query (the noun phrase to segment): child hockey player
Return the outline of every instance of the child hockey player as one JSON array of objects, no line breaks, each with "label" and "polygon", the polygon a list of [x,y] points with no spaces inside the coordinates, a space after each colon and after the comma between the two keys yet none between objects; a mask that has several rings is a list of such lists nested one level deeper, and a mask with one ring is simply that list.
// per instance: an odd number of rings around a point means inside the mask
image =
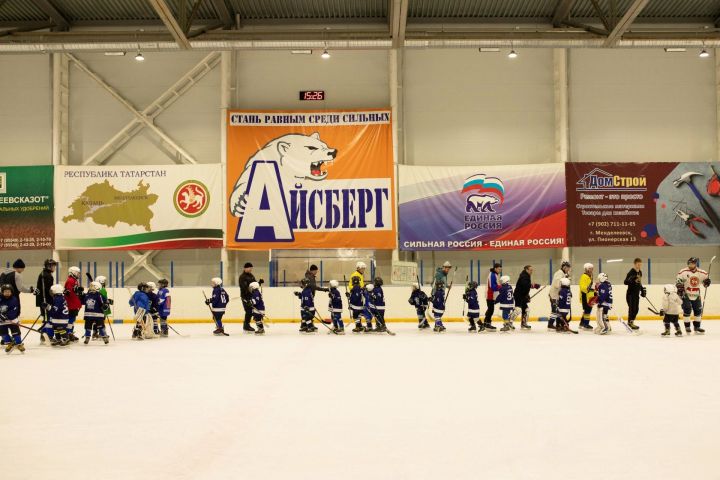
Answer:
[{"label": "child hockey player", "polygon": [[224,331],[222,320],[226,310],[226,307],[229,302],[229,296],[222,286],[223,280],[218,277],[211,278],[212,293],[210,298],[206,298],[205,303],[210,306],[210,308],[216,328],[213,332],[214,335],[219,336],[229,336]]},{"label": "child hockey player", "polygon": [[[472,333],[478,331],[480,332],[484,331],[485,327],[484,323],[479,320],[480,307],[477,295],[477,291],[478,283],[474,281],[470,281],[466,286],[464,296],[463,294],[463,299],[467,304],[467,318],[470,325],[468,331]],[[477,323],[477,330],[476,327],[476,321]]]},{"label": "child hockey player", "polygon": [[19,321],[20,305],[18,297],[14,295],[13,287],[9,284],[3,284],[0,288],[0,334],[5,345],[5,352],[9,354],[15,348],[24,353],[25,349],[20,333]]},{"label": "child hockey player", "polygon": [[88,287],[88,292],[81,295],[81,300],[84,307],[85,335],[84,344],[88,344],[91,338],[92,333],[95,328],[105,344],[109,344],[109,338],[106,333],[104,324],[105,316],[105,310],[107,306],[100,292],[101,284],[96,281],[92,281]]},{"label": "child hockey player", "polygon": [[168,286],[168,280],[164,279],[157,280],[160,288],[157,293],[158,313],[160,321],[160,337],[168,337],[168,329],[167,320],[171,312],[171,298]]},{"label": "child hockey player", "polygon": [[329,285],[330,285],[329,292],[329,305],[328,305],[334,332],[339,335],[344,335],[344,324],[342,318],[342,309],[343,309],[341,292],[338,290],[339,282],[336,280],[330,280]]},{"label": "child hockey player", "polygon": [[607,274],[601,272],[598,276],[598,285],[597,287],[598,301],[596,310],[597,326],[594,332],[603,336],[612,331],[608,317],[608,313],[611,308],[613,303],[612,286],[608,279]]},{"label": "child hockey player", "polygon": [[[373,284],[373,288],[368,288],[371,310],[376,320],[375,332],[383,333],[387,331],[384,317],[385,313],[385,306],[384,293],[382,288],[383,282],[382,277],[375,277]],[[371,285],[367,286],[371,287]]]},{"label": "child hockey player", "polygon": [[426,314],[429,304],[429,300],[427,295],[423,292],[418,283],[414,283],[412,286],[412,293],[407,302],[415,307],[418,321],[418,328],[422,329],[431,328],[426,318]]},{"label": "child hockey player", "polygon": [[251,294],[253,320],[255,321],[256,325],[255,335],[262,335],[265,333],[263,319],[265,312],[265,307],[259,282],[250,282],[249,287]]},{"label": "child hockey player", "polygon": [[445,331],[446,329],[442,322],[442,316],[444,315],[445,307],[445,297],[444,282],[441,280],[436,280],[435,285],[435,291],[432,300],[432,310],[435,321],[435,325],[433,329],[434,332],[441,333]]},{"label": "child hockey player", "polygon": [[133,330],[132,337],[134,339],[142,340],[146,337],[150,321],[145,317],[150,307],[149,299],[146,292],[148,288],[147,283],[141,282],[138,286],[136,291],[130,299],[128,303],[134,308],[135,318],[135,326]]},{"label": "child hockey player", "polygon": [[593,272],[594,266],[590,263],[584,263],[584,272],[581,276],[579,282],[579,288],[581,296],[581,301],[583,309],[583,313],[579,328],[585,330],[591,330],[593,329],[590,323],[590,316],[592,312],[593,305],[596,300],[593,284]]},{"label": "child hockey player", "polygon": [[[111,305],[113,305],[113,299],[108,298],[108,295],[106,287],[106,282],[107,280],[105,276],[98,276],[94,279],[101,285],[99,292],[103,299],[105,306],[104,312],[105,319],[108,319],[108,322],[111,322],[112,313],[111,309]],[[99,339],[98,330],[98,324],[93,324],[93,332],[92,339],[95,340]],[[103,323],[104,326],[104,320]]]},{"label": "child hockey player", "polygon": [[570,278],[560,278],[560,287],[557,300],[557,315],[556,320],[557,324],[556,329],[557,332],[570,332],[569,324],[571,320],[571,313],[572,293],[570,287]]},{"label": "child hockey player", "polygon": [[152,320],[153,330],[154,335],[159,335],[160,333],[158,322],[158,299],[156,291],[157,287],[156,283],[149,281],[151,282],[146,282],[148,288],[146,292],[149,300],[149,314]]},{"label": "child hockey player", "polygon": [[679,272],[676,280],[678,293],[682,298],[683,319],[687,335],[692,332],[690,320],[691,312],[693,315],[692,325],[696,334],[704,334],[705,330],[701,328],[701,324],[703,308],[702,301],[700,297],[700,287],[701,283],[706,289],[710,286],[711,282],[706,271],[699,269],[697,266],[699,260],[695,257],[691,257],[687,262],[687,267]]},{"label": "child hockey player", "polygon": [[561,281],[564,277],[569,279],[571,268],[571,264],[567,261],[563,261],[559,270],[555,272],[549,291],[549,296],[551,307],[551,313],[548,320],[547,329],[555,329],[555,321],[558,317],[557,306],[561,285]]},{"label": "child hockey player", "polygon": [[[299,282],[302,288],[302,292],[294,292],[301,299],[301,322],[300,333],[315,333],[318,329],[314,325],[315,310],[313,294],[313,291],[308,280],[304,278]],[[364,307],[364,301],[363,303],[363,309]]]},{"label": "child hockey player", "polygon": [[363,288],[361,284],[362,280],[359,276],[353,276],[350,281],[352,286],[348,298],[350,309],[355,326],[352,332],[355,333],[360,333],[365,332],[365,328],[362,325],[362,319],[361,317],[365,308],[365,298]]},{"label": "child hockey player", "polygon": [[504,324],[500,331],[505,332],[515,329],[513,322],[515,316],[515,305],[513,293],[513,289],[510,283],[510,277],[506,275],[501,276],[499,281],[500,285],[500,290],[497,299],[497,303],[502,313]]},{"label": "child hockey player", "polygon": [[64,285],[56,284],[51,287],[52,301],[48,306],[50,321],[53,328],[53,335],[51,342],[51,346],[66,346],[70,342],[68,335],[67,329],[69,318],[69,310],[64,295]]},{"label": "child hockey player", "polygon": [[77,317],[82,304],[79,296],[83,291],[83,287],[79,284],[80,270],[77,266],[73,266],[68,269],[69,274],[64,286],[64,294],[68,309],[69,314],[68,321],[67,332],[69,340],[77,343],[78,339],[74,334],[74,323]]},{"label": "child hockey player", "polygon": [[682,332],[679,323],[679,316],[682,311],[682,301],[677,293],[677,288],[671,284],[664,285],[664,295],[661,309],[659,313],[663,318],[665,330],[661,335],[665,337],[670,336],[670,325],[673,324],[675,328],[675,336],[682,337]]}]

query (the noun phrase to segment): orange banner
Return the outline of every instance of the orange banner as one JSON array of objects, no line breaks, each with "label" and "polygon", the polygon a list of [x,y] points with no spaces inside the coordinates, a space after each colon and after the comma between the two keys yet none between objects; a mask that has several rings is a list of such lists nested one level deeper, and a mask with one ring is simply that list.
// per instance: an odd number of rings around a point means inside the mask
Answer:
[{"label": "orange banner", "polygon": [[391,116],[389,110],[364,110],[272,111],[229,111],[227,125],[227,248],[245,250],[328,248],[366,248],[391,249],[396,247],[395,200]]}]

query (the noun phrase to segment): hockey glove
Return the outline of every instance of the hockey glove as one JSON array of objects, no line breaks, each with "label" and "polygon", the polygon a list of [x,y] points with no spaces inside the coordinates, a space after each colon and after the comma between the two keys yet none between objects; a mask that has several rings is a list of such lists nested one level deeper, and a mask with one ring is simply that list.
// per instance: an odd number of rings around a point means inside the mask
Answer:
[{"label": "hockey glove", "polygon": [[210,305],[211,304],[211,300],[210,299],[206,299],[205,302],[206,305]]},{"label": "hockey glove", "polygon": [[462,297],[464,301],[467,301],[467,295],[465,294],[464,293]]},{"label": "hockey glove", "polygon": [[661,317],[664,317],[665,316],[665,312],[662,308],[658,313]]},{"label": "hockey glove", "polygon": [[348,292],[345,293],[346,298],[350,299],[348,298],[350,298],[350,293]]},{"label": "hockey glove", "polygon": [[261,278],[258,280],[258,284],[261,285],[262,285],[266,282],[263,281],[265,280]]},{"label": "hockey glove", "polygon": [[293,292],[293,293],[296,297],[301,298],[301,292]]},{"label": "hockey glove", "polygon": [[678,296],[683,297],[685,292],[685,290],[684,286],[680,285],[677,285],[677,292]]},{"label": "hockey glove", "polygon": [[81,295],[84,290],[83,286],[77,285],[74,287],[74,291],[77,295]]},{"label": "hockey glove", "polygon": [[109,305],[113,305],[114,303],[113,299],[107,299],[107,304]]},{"label": "hockey glove", "polygon": [[644,287],[643,286],[640,293],[641,297],[646,297],[647,293],[647,289]]},{"label": "hockey glove", "polygon": [[703,285],[706,289],[707,288],[710,286],[711,282],[710,278],[705,278],[707,279],[703,280]]},{"label": "hockey glove", "polygon": [[41,309],[46,310],[44,311],[49,311],[50,309],[50,304],[49,306],[46,302],[42,302],[44,303],[41,303]]},{"label": "hockey glove", "polygon": [[63,294],[65,296],[69,295],[70,294],[70,290],[66,289],[64,289]]},{"label": "hockey glove", "polygon": [[29,292],[36,296],[40,294],[40,291],[37,289],[31,286],[29,288]]},{"label": "hockey glove", "polygon": [[101,307],[103,311],[107,310],[109,308],[109,304],[106,303],[101,306]]}]

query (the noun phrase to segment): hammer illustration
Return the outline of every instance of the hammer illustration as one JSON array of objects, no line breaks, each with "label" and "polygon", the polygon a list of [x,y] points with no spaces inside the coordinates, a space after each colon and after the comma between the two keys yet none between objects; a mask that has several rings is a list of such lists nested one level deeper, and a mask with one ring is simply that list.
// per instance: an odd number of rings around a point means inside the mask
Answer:
[{"label": "hammer illustration", "polygon": [[718,232],[720,232],[720,218],[710,205],[707,200],[703,197],[695,186],[692,181],[692,177],[696,175],[702,176],[702,174],[698,172],[687,172],[677,179],[673,181],[673,185],[677,188],[684,184],[687,184],[700,204],[709,219]]}]

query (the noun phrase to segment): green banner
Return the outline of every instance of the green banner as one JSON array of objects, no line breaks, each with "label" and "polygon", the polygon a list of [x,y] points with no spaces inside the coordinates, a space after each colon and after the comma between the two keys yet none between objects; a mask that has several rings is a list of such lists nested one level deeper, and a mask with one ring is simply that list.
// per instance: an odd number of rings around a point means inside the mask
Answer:
[{"label": "green banner", "polygon": [[0,241],[0,249],[20,249],[24,250],[39,249],[54,249],[53,188],[53,165],[45,166],[22,166],[0,167]]}]

